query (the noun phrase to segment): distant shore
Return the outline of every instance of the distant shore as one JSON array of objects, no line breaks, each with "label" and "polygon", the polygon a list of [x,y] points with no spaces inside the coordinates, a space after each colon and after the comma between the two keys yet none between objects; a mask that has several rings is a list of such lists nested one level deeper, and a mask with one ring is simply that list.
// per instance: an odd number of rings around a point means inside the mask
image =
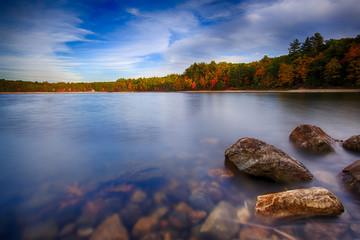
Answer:
[{"label": "distant shore", "polygon": [[360,92],[360,89],[300,89],[280,90],[276,90],[270,89],[268,90],[199,90],[177,91],[137,91],[129,92],[131,91],[111,92],[81,92],[83,91],[77,92],[0,92],[0,94],[48,94],[52,93],[53,94],[64,93],[68,94],[75,93],[90,93],[88,94],[95,93],[143,93],[148,92],[146,93],[153,92],[167,92],[171,93],[172,92],[195,93],[351,93]]}]

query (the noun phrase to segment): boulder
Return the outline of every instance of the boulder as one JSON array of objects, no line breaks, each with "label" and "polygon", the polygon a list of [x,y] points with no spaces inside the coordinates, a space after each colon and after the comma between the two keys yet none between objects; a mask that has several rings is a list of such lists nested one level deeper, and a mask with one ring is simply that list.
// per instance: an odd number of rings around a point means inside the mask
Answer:
[{"label": "boulder", "polygon": [[207,239],[231,239],[239,230],[239,225],[237,222],[236,209],[230,204],[222,200],[211,212],[208,217],[202,225],[200,229],[200,234],[204,236]]},{"label": "boulder", "polygon": [[296,127],[291,133],[289,137],[291,141],[293,141],[297,147],[306,150],[313,152],[320,153],[326,153],[335,151],[333,146],[336,141],[327,134],[320,128],[316,126],[307,124],[305,125],[301,125]]},{"label": "boulder", "polygon": [[110,216],[103,221],[96,229],[92,236],[91,236],[90,240],[127,240],[130,238],[126,229],[122,224],[122,223],[118,214],[113,214],[115,215]]},{"label": "boulder", "polygon": [[239,170],[255,176],[266,177],[278,182],[287,182],[285,183],[293,182],[306,181],[310,180],[314,177],[305,166],[281,150],[260,140],[253,138],[246,138],[248,137],[240,139],[226,150],[225,155],[226,158],[236,165]]},{"label": "boulder", "polygon": [[344,212],[344,207],[337,197],[327,189],[320,187],[310,187],[312,188],[297,189],[276,193],[258,196],[255,208],[255,215],[266,222],[275,222],[280,221],[318,216],[332,216],[339,215]]},{"label": "boulder", "polygon": [[346,149],[354,151],[360,152],[360,135],[356,135],[352,136],[343,142],[343,147]]},{"label": "boulder", "polygon": [[360,160],[357,160],[357,161],[349,165],[343,169],[339,176],[344,184],[348,186],[350,190],[359,195],[360,195]]}]

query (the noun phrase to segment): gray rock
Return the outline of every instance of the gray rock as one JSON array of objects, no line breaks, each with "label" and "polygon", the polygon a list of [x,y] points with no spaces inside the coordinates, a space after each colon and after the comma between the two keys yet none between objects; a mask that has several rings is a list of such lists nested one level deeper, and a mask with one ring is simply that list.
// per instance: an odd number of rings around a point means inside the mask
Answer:
[{"label": "gray rock", "polygon": [[191,207],[196,210],[203,210],[207,212],[209,212],[214,208],[214,204],[213,202],[205,193],[201,192],[196,192],[196,193],[191,195],[189,198],[189,202]]},{"label": "gray rock", "polygon": [[248,137],[240,139],[226,150],[225,155],[226,158],[236,165],[239,170],[255,176],[266,177],[278,182],[295,182],[312,180],[313,176],[305,166],[281,150],[260,140],[253,138],[246,138]]},{"label": "gray rock", "polygon": [[343,142],[343,147],[346,149],[354,151],[360,152],[360,135],[356,135],[352,136]]},{"label": "gray rock", "polygon": [[344,184],[353,192],[356,194],[360,195],[360,160],[357,160],[357,161],[349,165],[343,169],[339,176]]},{"label": "gray rock", "polygon": [[326,189],[321,187],[310,187],[312,188],[297,189],[276,193],[258,196],[255,208],[255,215],[266,222],[272,222],[319,216],[333,216],[342,214],[344,211],[344,207],[338,198],[332,193]]},{"label": "gray rock", "polygon": [[316,126],[307,124],[305,125],[300,125],[293,130],[289,137],[291,141],[293,141],[297,147],[314,152],[320,153],[324,153],[331,152],[335,151],[333,146],[336,141],[327,134],[320,128]]},{"label": "gray rock", "polygon": [[200,234],[206,238],[215,239],[231,239],[239,230],[239,225],[236,221],[236,209],[230,204],[222,200],[213,210],[205,221],[202,225],[200,229]]},{"label": "gray rock", "polygon": [[91,240],[127,240],[130,238],[126,229],[122,224],[122,223],[118,214],[115,214],[107,218],[98,226],[93,234],[90,239]]}]

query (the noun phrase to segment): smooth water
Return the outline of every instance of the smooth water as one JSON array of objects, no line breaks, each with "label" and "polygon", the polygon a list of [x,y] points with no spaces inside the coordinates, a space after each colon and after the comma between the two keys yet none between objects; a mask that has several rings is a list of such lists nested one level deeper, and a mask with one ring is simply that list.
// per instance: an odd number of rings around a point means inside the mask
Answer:
[{"label": "smooth water", "polygon": [[[163,204],[169,211],[158,221],[166,222],[175,205],[181,202],[188,202],[190,195],[200,188],[210,191],[212,185],[216,194],[207,193],[214,203],[224,200],[239,208],[246,202],[252,214],[257,195],[298,187],[322,186],[335,193],[343,203],[347,211],[342,217],[325,220],[334,224],[346,222],[347,228],[344,234],[348,238],[354,238],[359,232],[360,208],[359,199],[346,191],[336,178],[343,168],[360,158],[360,154],[346,151],[337,145],[336,153],[320,156],[310,155],[297,151],[287,137],[295,127],[301,124],[311,124],[319,126],[333,138],[343,140],[360,132],[360,93],[94,93],[74,94],[0,94],[0,239],[35,239],[41,236],[46,239],[79,239],[79,228],[95,229],[109,214],[120,213],[128,207],[130,202],[140,207],[143,216],[150,215],[160,207],[155,197],[162,194],[167,201]],[[314,181],[294,186],[272,183],[245,176],[236,177],[222,181],[210,178],[206,171],[216,168],[224,168],[224,151],[240,137],[251,137],[258,138],[283,150],[304,164],[314,175]],[[195,225],[191,224],[181,229],[164,224],[158,231],[159,236],[165,238],[163,232],[170,231],[174,239],[198,238]],[[305,222],[286,223],[292,236],[305,239]],[[146,199],[134,203],[131,197],[138,190],[146,194]],[[43,232],[49,222],[54,230],[47,235]],[[65,234],[60,232],[68,224],[74,227]],[[268,238],[285,238],[272,231]],[[260,225],[255,217],[250,217],[249,222]],[[131,236],[132,223],[126,226]]]}]

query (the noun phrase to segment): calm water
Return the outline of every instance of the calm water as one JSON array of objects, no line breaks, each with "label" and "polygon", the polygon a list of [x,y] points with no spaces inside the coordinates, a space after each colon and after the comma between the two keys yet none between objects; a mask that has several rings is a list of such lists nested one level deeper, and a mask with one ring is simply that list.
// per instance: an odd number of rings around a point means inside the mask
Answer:
[{"label": "calm water", "polygon": [[[168,212],[159,219],[165,223],[175,204],[188,201],[190,195],[202,187],[214,204],[224,200],[239,208],[246,202],[252,215],[257,195],[298,187],[323,186],[335,193],[343,203],[347,212],[338,218],[326,220],[327,224],[345,222],[348,226],[344,236],[351,239],[359,233],[360,209],[359,200],[347,192],[337,180],[336,176],[345,166],[359,159],[360,155],[346,151],[338,146],[335,153],[324,156],[312,156],[297,151],[288,140],[289,133],[298,125],[307,123],[319,126],[333,138],[344,140],[353,135],[360,134],[360,93],[319,93],[315,94],[281,93],[97,93],[89,94],[0,94],[0,239],[27,239],[41,235],[46,227],[49,239],[77,239],[81,228],[94,229],[108,216],[114,213],[122,214],[131,202],[139,207],[142,216],[149,216],[158,209],[159,205],[167,207]],[[241,176],[223,181],[209,178],[207,171],[214,168],[224,168],[224,151],[240,137],[254,137],[280,148],[306,165],[316,178],[312,182],[293,186],[271,183],[245,176]],[[197,238],[195,225],[191,224],[181,229],[172,229],[171,224],[158,232],[170,231],[174,239]],[[290,234],[298,238],[305,238],[305,222],[287,223]],[[136,190],[147,196],[137,201],[130,200]],[[74,227],[67,233],[61,235],[61,231],[67,225]],[[162,196],[166,201],[160,204],[154,196]],[[281,237],[272,231],[269,238]],[[257,219],[252,216],[248,222],[257,223]],[[130,234],[132,226],[130,222],[127,226]],[[216,188],[211,195],[210,188]]]}]

